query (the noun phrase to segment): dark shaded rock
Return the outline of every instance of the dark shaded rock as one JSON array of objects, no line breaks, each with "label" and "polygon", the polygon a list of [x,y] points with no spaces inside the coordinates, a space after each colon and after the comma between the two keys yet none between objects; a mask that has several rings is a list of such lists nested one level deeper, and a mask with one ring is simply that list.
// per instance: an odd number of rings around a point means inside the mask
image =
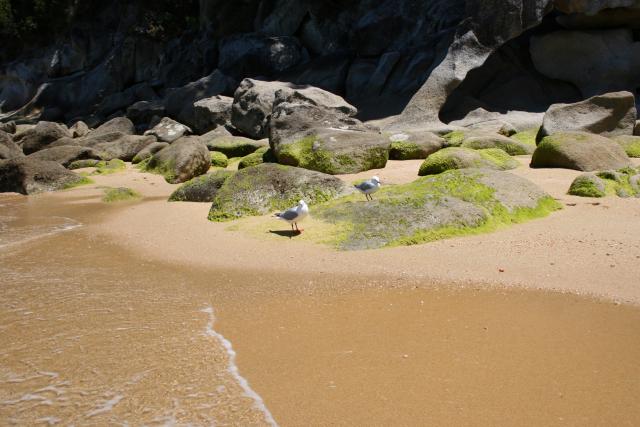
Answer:
[{"label": "dark shaded rock", "polygon": [[247,168],[240,170],[230,177],[219,190],[213,201],[209,214],[209,219],[213,221],[226,221],[248,216],[262,215],[289,208],[297,204],[299,200],[303,200],[310,205],[326,201],[352,190],[341,180],[332,176],[303,169],[269,163],[265,163],[257,166]]},{"label": "dark shaded rock", "polygon": [[139,101],[129,106],[126,111],[127,116],[135,125],[145,125],[150,123],[154,117],[165,117],[165,109],[164,102],[160,100],[154,100],[152,101]]},{"label": "dark shaded rock", "polygon": [[196,137],[184,137],[177,140],[167,147],[155,153],[149,160],[145,166],[145,170],[151,172],[163,175],[166,181],[173,184],[185,182],[208,171],[210,167],[210,155],[205,145]]},{"label": "dark shaded rock", "polygon": [[14,121],[10,121],[5,123],[0,123],[0,131],[10,134],[12,134],[16,133],[16,124]]},{"label": "dark shaded rock", "polygon": [[21,148],[14,142],[12,137],[10,134],[0,130],[0,160],[4,160],[21,157],[24,157],[24,154]]},{"label": "dark shaded rock", "polygon": [[552,135],[559,132],[566,132],[583,131],[610,137],[621,135],[632,135],[637,116],[634,96],[629,92],[616,92],[597,96],[573,104],[555,104],[550,107],[545,114],[542,125],[537,137],[538,141],[548,135]]},{"label": "dark shaded rock", "polygon": [[84,168],[98,167],[103,161],[98,160],[94,159],[86,159],[84,160],[80,160],[74,161],[66,167],[68,168],[66,169],[74,170]]},{"label": "dark shaded rock", "polygon": [[160,122],[154,125],[152,129],[147,130],[143,135],[148,135],[155,136],[158,141],[170,143],[184,136],[192,134],[192,130],[187,126],[167,117],[163,117]]},{"label": "dark shaded rock", "polygon": [[14,141],[20,145],[25,154],[30,154],[39,150],[45,147],[49,144],[63,137],[69,137],[70,135],[67,129],[56,123],[41,121],[33,128],[14,136]]},{"label": "dark shaded rock", "polygon": [[45,161],[53,161],[67,167],[73,162],[77,160],[82,160],[91,159],[100,160],[102,159],[99,153],[95,150],[91,148],[75,146],[58,146],[60,147],[47,148],[31,154],[27,158]]},{"label": "dark shaded rock", "polygon": [[419,176],[438,174],[450,170],[458,169],[481,168],[496,170],[508,170],[517,168],[519,163],[502,150],[494,148],[475,150],[469,148],[455,147],[448,147],[429,155],[420,167],[418,174]]},{"label": "dark shaded rock", "polygon": [[172,193],[168,200],[173,201],[202,202],[211,203],[224,183],[235,172],[220,170],[214,172],[199,176],[188,181],[182,185]]},{"label": "dark shaded rock", "polygon": [[260,140],[254,140],[247,138],[235,136],[222,136],[209,140],[205,140],[201,137],[207,148],[211,151],[217,151],[223,153],[229,158],[236,157],[243,157],[252,153],[261,148],[269,147],[268,140],[264,139]]},{"label": "dark shaded rock", "polygon": [[135,127],[131,120],[126,117],[116,117],[106,122],[90,132],[89,137],[94,137],[117,132],[126,135],[135,135]]},{"label": "dark shaded rock", "polygon": [[154,136],[148,136],[126,135],[119,132],[112,133],[107,133],[95,136],[92,134],[83,140],[83,144],[88,147],[92,148],[100,154],[104,160],[119,159],[125,161],[131,161],[137,153],[147,146],[157,141]]},{"label": "dark shaded rock", "polygon": [[200,100],[194,103],[194,129],[196,133],[203,134],[212,130],[220,126],[226,126],[230,125],[231,119],[231,111],[233,102],[233,98],[224,96],[216,95],[216,96]]},{"label": "dark shaded rock", "polygon": [[412,131],[410,132],[400,132],[389,135],[389,139],[391,142],[389,157],[392,160],[401,160],[424,159],[433,153],[445,147],[445,140],[432,132],[424,131]]},{"label": "dark shaded rock", "polygon": [[80,184],[86,181],[86,179],[66,169],[58,163],[49,161],[43,161],[25,157],[8,160],[0,160],[0,192],[14,192],[27,195],[42,192],[59,190]]},{"label": "dark shaded rock", "polygon": [[164,148],[169,146],[169,144],[165,142],[154,142],[142,148],[132,159],[132,163],[136,164],[141,162],[146,159],[152,157],[156,153]]},{"label": "dark shaded rock", "polygon": [[631,165],[630,161],[623,148],[615,142],[602,136],[581,132],[563,132],[546,137],[540,142],[532,156],[531,167],[538,168],[561,168],[590,171],[613,169],[620,169]]}]

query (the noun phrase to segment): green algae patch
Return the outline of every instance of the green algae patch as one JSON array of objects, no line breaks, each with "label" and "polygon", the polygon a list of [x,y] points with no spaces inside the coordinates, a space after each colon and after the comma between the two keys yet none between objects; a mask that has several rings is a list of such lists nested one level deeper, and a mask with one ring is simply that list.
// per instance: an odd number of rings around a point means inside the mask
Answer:
[{"label": "green algae patch", "polygon": [[604,181],[600,178],[593,174],[583,174],[574,179],[569,189],[568,194],[571,195],[583,197],[591,197],[598,198],[606,196],[606,187]]},{"label": "green algae patch", "polygon": [[68,169],[72,170],[79,169],[83,168],[96,167],[101,161],[93,159],[84,159],[82,160],[77,160],[72,162],[68,167]]},{"label": "green algae patch", "polygon": [[625,198],[630,197],[640,197],[640,187],[637,185],[640,178],[638,171],[633,168],[625,168],[615,171],[602,171],[594,173],[585,173],[575,178],[568,191],[568,194],[581,197],[590,197],[599,198],[609,196],[616,196]]},{"label": "green algae patch", "polygon": [[65,189],[70,189],[85,185],[94,184],[94,181],[87,177],[83,175],[78,175],[79,179],[76,181],[70,182],[65,184],[62,189],[67,190]]},{"label": "green algae patch", "polygon": [[619,136],[614,138],[614,141],[621,145],[629,157],[640,158],[640,136],[634,136],[625,135]]},{"label": "green algae patch", "polygon": [[458,147],[462,145],[466,136],[466,132],[458,130],[457,131],[453,131],[442,136],[445,140],[448,147]]},{"label": "green algae patch", "polygon": [[[325,173],[332,174],[337,173],[337,168],[333,165],[331,152],[313,146],[317,139],[315,136],[309,136],[295,142],[284,145],[279,148],[278,155],[279,162],[286,165],[294,166],[317,171],[321,171]],[[346,159],[341,160],[346,161]]]},{"label": "green algae patch", "polygon": [[139,169],[142,171],[157,174],[163,176],[167,182],[173,182],[176,180],[177,176],[175,172],[176,168],[175,165],[175,161],[171,160],[167,161],[159,161],[153,157],[151,157],[138,164]]},{"label": "green algae patch", "polygon": [[418,244],[450,237],[489,232],[509,225],[543,217],[560,208],[560,204],[527,180],[508,173],[482,169],[449,170],[438,175],[420,178],[409,184],[382,187],[373,201],[366,202],[360,195],[344,196],[317,206],[311,212],[315,219],[323,222],[322,232],[315,241],[328,244],[342,250],[355,250]]},{"label": "green algae patch", "polygon": [[219,190],[227,179],[233,175],[233,171],[219,170],[214,172],[196,177],[184,183],[170,195],[168,201],[173,202],[212,202]]},{"label": "green algae patch", "polygon": [[398,141],[392,141],[391,144],[389,158],[395,160],[402,160],[421,159],[426,157],[423,154],[424,148],[415,143],[410,142]]},{"label": "green algae patch", "polygon": [[104,195],[102,199],[103,202],[108,203],[120,202],[137,200],[141,198],[141,194],[129,188],[125,187],[119,187],[117,188],[108,188],[104,190]]},{"label": "green algae patch", "polygon": [[509,137],[517,141],[531,146],[535,148],[536,144],[536,137],[539,131],[539,126],[538,128],[534,128],[518,132]]},{"label": "green algae patch", "polygon": [[126,165],[125,162],[119,159],[114,159],[107,161],[100,161],[95,165],[96,169],[91,175],[103,175],[110,174],[122,171],[126,169]]},{"label": "green algae patch", "polygon": [[422,176],[438,174],[449,170],[473,168],[486,168],[498,170],[504,170],[515,169],[520,164],[503,150],[494,148],[478,150],[460,147],[448,147],[429,155],[420,167],[418,175]]},{"label": "green algae patch", "polygon": [[221,152],[213,151],[211,153],[210,151],[211,166],[216,167],[226,168],[229,164],[229,160],[225,154]]},{"label": "green algae patch", "polygon": [[238,169],[243,169],[249,167],[256,166],[263,163],[272,163],[276,161],[275,157],[272,150],[268,147],[264,147],[257,150],[253,153],[243,157],[239,160],[238,165]]}]

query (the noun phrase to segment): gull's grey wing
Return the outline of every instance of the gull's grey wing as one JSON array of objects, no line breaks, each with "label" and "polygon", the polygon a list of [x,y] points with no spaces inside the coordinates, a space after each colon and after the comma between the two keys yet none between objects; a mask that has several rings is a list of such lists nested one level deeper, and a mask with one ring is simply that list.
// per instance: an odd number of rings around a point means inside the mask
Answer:
[{"label": "gull's grey wing", "polygon": [[296,208],[292,208],[288,210],[277,215],[279,216],[279,217],[289,221],[293,220],[299,216],[299,215]]},{"label": "gull's grey wing", "polygon": [[365,191],[373,189],[376,186],[370,181],[368,180],[356,185],[355,186],[355,187],[362,191]]}]

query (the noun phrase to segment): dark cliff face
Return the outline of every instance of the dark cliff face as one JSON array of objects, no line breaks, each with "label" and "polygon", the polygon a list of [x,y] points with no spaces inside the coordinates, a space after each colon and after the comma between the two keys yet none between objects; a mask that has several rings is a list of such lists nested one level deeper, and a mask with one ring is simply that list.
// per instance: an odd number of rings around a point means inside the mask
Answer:
[{"label": "dark cliff face", "polygon": [[[403,111],[414,121],[435,121],[448,98],[452,97],[445,110],[461,114],[454,101],[490,109],[497,99],[497,109],[530,108],[527,103],[498,99],[505,94],[515,98],[528,92],[516,93],[530,83],[519,84],[517,78],[527,73],[529,81],[537,81],[542,91],[560,89],[559,96],[536,97],[535,110],[543,109],[548,102],[576,97],[577,85],[568,77],[542,76],[536,67],[544,67],[544,51],[533,64],[529,54],[529,40],[538,28],[547,33],[580,29],[588,22],[590,32],[608,27],[614,20],[617,26],[628,27],[625,16],[637,16],[623,9],[613,17],[607,1],[533,0],[201,0],[182,1],[156,0],[113,1],[79,0],[0,0],[0,22],[10,22],[2,26],[3,50],[0,56],[0,120],[53,120],[69,122],[81,118],[96,124],[113,115],[123,114],[129,105],[142,100],[164,100],[168,89],[179,87],[207,76],[224,74],[225,95],[230,95],[241,78],[252,77],[314,85],[341,95],[360,108],[363,117],[373,118]],[[471,71],[478,69],[473,80],[450,97]],[[496,81],[512,82],[487,95],[484,85],[496,86]],[[554,11],[555,2],[572,15]]]}]

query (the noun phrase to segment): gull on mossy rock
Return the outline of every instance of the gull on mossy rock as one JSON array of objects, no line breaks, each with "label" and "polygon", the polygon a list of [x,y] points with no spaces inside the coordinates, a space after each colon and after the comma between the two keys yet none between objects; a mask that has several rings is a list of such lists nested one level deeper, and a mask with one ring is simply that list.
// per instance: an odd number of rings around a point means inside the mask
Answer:
[{"label": "gull on mossy rock", "polygon": [[295,231],[300,233],[304,230],[298,227],[298,222],[300,222],[309,214],[309,209],[305,201],[301,200],[298,205],[280,213],[276,213],[275,216],[291,224],[292,230],[293,232],[295,224]]},{"label": "gull on mossy rock", "polygon": [[373,199],[371,195],[379,190],[381,185],[381,181],[377,176],[373,176],[372,178],[354,186],[357,190],[364,194],[368,201]]}]

